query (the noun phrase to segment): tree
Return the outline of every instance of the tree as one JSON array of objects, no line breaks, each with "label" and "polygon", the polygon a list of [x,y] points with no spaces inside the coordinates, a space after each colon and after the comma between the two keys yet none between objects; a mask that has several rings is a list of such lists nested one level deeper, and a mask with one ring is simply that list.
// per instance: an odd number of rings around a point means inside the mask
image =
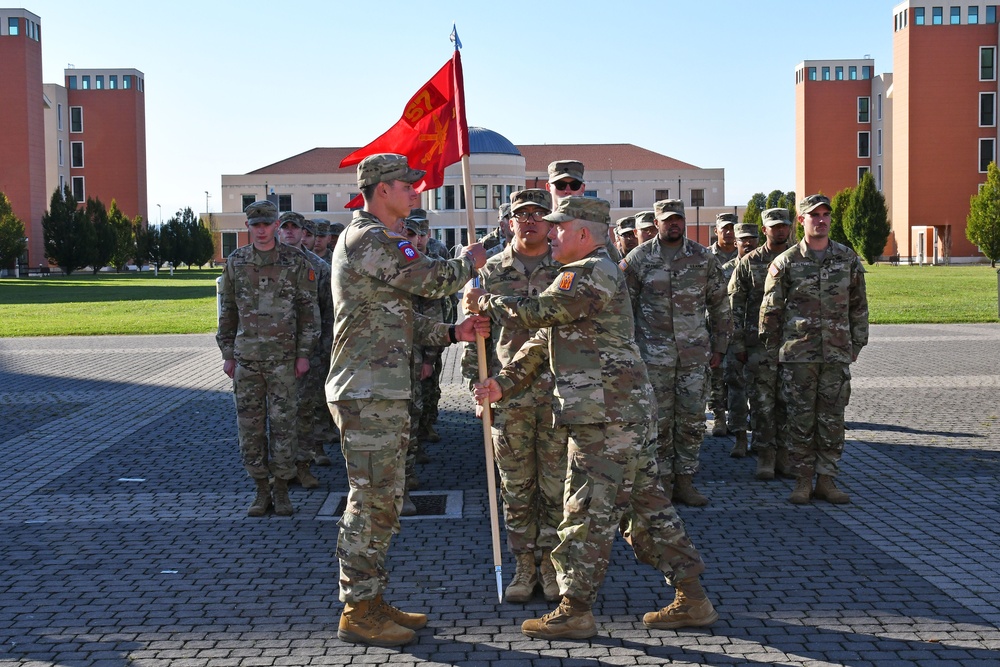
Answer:
[{"label": "tree", "polygon": [[125,269],[130,259],[134,257],[136,253],[135,233],[133,227],[133,222],[118,208],[116,200],[112,198],[111,207],[108,213],[108,224],[112,232],[114,240],[112,252],[108,261],[119,272]]},{"label": "tree", "polygon": [[[789,219],[796,238],[801,241],[802,235],[802,227],[797,222],[797,209],[794,192],[789,192],[782,195],[777,202],[777,207],[781,208],[785,208],[788,212]],[[758,235],[760,239],[764,239],[763,230],[759,228]]]},{"label": "tree", "polygon": [[137,216],[133,223],[136,242],[135,263],[139,268],[148,263],[159,269],[163,262],[160,241],[160,229],[156,226],[143,224],[141,219]]},{"label": "tree", "polygon": [[743,217],[743,223],[748,224],[755,224],[758,228],[759,238],[763,238],[761,228],[761,214],[766,205],[766,199],[763,193],[755,193],[748,202]]},{"label": "tree", "polygon": [[785,195],[781,190],[773,190],[767,195],[765,203],[765,209],[767,209],[779,207],[779,200]]},{"label": "tree", "polygon": [[94,231],[94,242],[91,248],[90,261],[88,262],[94,274],[98,273],[102,268],[108,265],[114,252],[116,239],[114,231],[109,223],[108,213],[104,204],[98,198],[88,198],[85,205],[84,212],[86,216],[90,221]]},{"label": "tree", "polygon": [[209,262],[215,256],[215,250],[213,237],[210,229],[198,219],[195,219],[192,226],[189,230],[191,237],[191,255],[189,265],[189,269],[191,265],[200,267]]},{"label": "tree", "polygon": [[829,235],[831,239],[837,242],[848,246],[854,249],[854,246],[848,238],[844,226],[844,216],[850,204],[854,188],[848,187],[841,190],[835,195],[831,201],[832,208]]},{"label": "tree", "polygon": [[26,251],[27,243],[25,237],[25,229],[22,221],[14,215],[11,204],[5,194],[0,191],[0,268],[10,267]]},{"label": "tree", "polygon": [[977,245],[982,253],[991,261],[991,267],[995,268],[1000,255],[1000,174],[996,162],[991,162],[988,168],[986,183],[982,187],[979,193],[970,198],[970,211],[967,218],[966,235],[969,241]]},{"label": "tree", "polygon": [[65,186],[62,192],[57,188],[51,198],[49,210],[43,215],[42,222],[46,257],[55,263],[68,275],[89,265],[95,238],[93,225],[73,196],[69,186]]},{"label": "tree", "polygon": [[844,215],[844,226],[847,236],[855,250],[870,264],[874,263],[883,252],[891,230],[888,220],[888,213],[884,196],[877,189],[871,172],[866,172],[851,196],[850,203]]}]

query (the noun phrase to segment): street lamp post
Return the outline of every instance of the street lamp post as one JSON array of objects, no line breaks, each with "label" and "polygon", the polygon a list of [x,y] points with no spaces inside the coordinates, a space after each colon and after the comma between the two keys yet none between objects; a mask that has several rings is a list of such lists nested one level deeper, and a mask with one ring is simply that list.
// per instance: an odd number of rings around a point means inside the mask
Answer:
[{"label": "street lamp post", "polygon": [[205,191],[206,199],[206,213],[210,213],[209,204],[209,200],[211,195],[210,195],[208,191]]},{"label": "street lamp post", "polygon": [[158,209],[158,224],[162,226],[162,208],[160,204],[156,204],[156,205]]}]

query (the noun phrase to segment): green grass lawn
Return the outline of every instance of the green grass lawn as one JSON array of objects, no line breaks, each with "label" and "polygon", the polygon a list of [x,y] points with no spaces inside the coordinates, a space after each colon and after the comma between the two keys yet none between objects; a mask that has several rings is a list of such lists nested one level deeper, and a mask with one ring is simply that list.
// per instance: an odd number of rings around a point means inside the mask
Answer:
[{"label": "green grass lawn", "polygon": [[[107,273],[20,279],[0,278],[0,337],[58,335],[201,333],[213,332],[216,328],[215,281],[221,270],[191,270],[176,270],[172,277],[164,270],[157,279],[149,272],[121,274]],[[890,266],[883,264],[866,268],[871,323],[876,324],[997,322],[997,272],[987,265],[938,267]]]}]

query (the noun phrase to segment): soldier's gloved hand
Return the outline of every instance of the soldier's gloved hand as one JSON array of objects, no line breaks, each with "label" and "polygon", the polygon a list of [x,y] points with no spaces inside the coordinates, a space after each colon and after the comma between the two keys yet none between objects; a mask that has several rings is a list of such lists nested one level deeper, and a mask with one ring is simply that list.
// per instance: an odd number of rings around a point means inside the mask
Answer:
[{"label": "soldier's gloved hand", "polygon": [[475,243],[464,247],[463,252],[471,255],[474,262],[474,265],[477,270],[484,266],[487,258],[484,246],[480,243]]},{"label": "soldier's gloved hand", "polygon": [[297,379],[301,378],[306,375],[310,367],[309,360],[306,358],[297,358],[295,362],[295,374]]},{"label": "soldier's gloved hand", "polygon": [[223,370],[225,374],[233,379],[236,366],[236,362],[235,359],[228,359],[224,361]]},{"label": "soldier's gloved hand", "polygon": [[470,287],[465,290],[462,299],[462,306],[465,312],[475,314],[480,312],[478,303],[480,297],[487,294],[487,292],[480,288],[474,288]]},{"label": "soldier's gloved hand", "polygon": [[477,334],[485,338],[490,336],[490,319],[483,316],[472,315],[455,325],[455,336],[458,341],[471,342],[475,342]]},{"label": "soldier's gloved hand", "polygon": [[491,377],[480,383],[475,383],[473,392],[477,402],[481,405],[498,401],[502,398],[502,390],[495,378]]}]

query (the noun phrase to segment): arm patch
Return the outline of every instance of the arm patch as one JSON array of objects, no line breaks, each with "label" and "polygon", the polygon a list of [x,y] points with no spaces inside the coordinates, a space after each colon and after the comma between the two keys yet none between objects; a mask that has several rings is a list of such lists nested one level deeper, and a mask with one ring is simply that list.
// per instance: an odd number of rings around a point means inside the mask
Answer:
[{"label": "arm patch", "polygon": [[768,271],[771,276],[776,278],[779,274],[780,270],[773,262],[769,267]]},{"label": "arm patch", "polygon": [[558,288],[563,291],[568,291],[572,289],[575,279],[575,273],[571,271],[566,271],[560,276]]},{"label": "arm patch", "polygon": [[402,240],[397,243],[397,246],[403,254],[405,260],[409,262],[418,258],[419,254],[418,252],[408,240]]},{"label": "arm patch", "polygon": [[315,280],[315,273],[314,271],[311,267],[308,271],[308,278],[309,282],[314,282]]}]

